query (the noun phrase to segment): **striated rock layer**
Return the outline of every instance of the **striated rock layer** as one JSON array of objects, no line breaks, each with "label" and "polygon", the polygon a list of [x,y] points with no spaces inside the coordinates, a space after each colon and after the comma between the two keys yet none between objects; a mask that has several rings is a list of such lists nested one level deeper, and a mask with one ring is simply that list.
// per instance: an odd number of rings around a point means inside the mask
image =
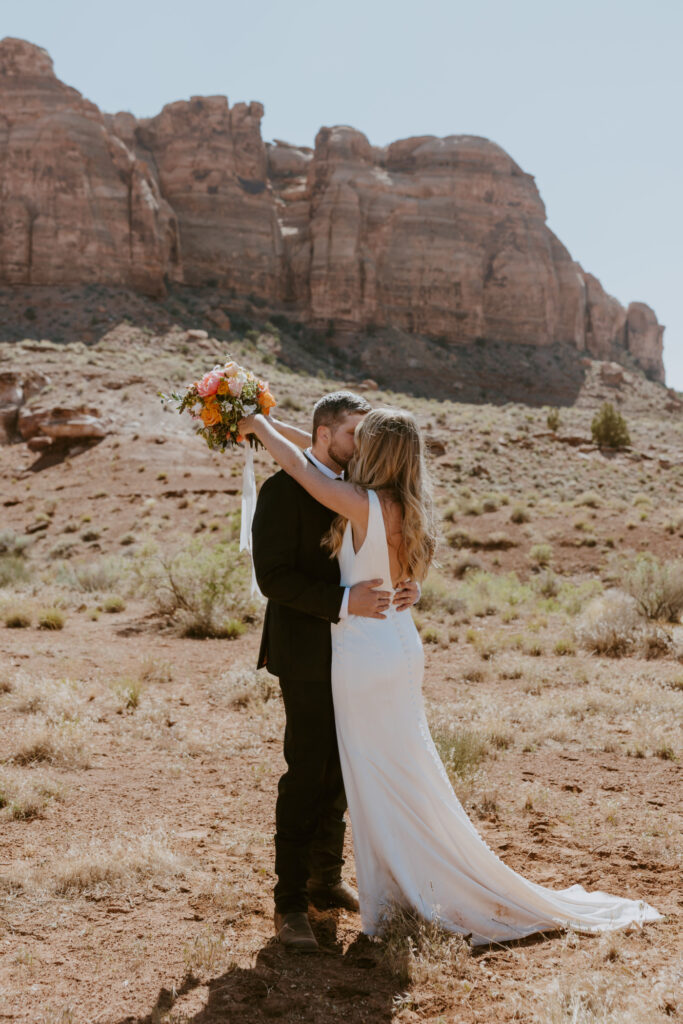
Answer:
[{"label": "striated rock layer", "polygon": [[263,108],[259,103],[229,105],[225,96],[199,97],[166,105],[157,117],[138,120],[128,113],[106,114],[56,78],[47,52],[19,39],[0,41],[0,284],[124,284],[154,296],[169,282],[217,287],[268,312],[281,312],[307,324],[363,333],[386,327],[439,339],[450,346],[478,341],[539,346],[566,345],[599,359],[630,359],[652,378],[663,382],[663,329],[650,307],[636,301],[626,309],[574,260],[546,224],[545,208],[534,181],[496,144],[477,136],[416,137],[378,148],[350,126],[322,127],[312,149],[281,142],[265,145],[259,132]]}]

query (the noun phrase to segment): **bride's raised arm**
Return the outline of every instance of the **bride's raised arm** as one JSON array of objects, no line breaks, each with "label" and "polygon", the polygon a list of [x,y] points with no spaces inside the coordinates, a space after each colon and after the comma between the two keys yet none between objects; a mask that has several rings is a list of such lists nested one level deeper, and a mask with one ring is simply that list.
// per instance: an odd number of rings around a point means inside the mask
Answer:
[{"label": "bride's raised arm", "polygon": [[238,428],[241,435],[254,434],[262,443],[282,468],[299,483],[318,501],[333,511],[358,524],[365,525],[368,517],[369,499],[365,490],[347,481],[329,478],[317,469],[296,445],[289,440],[261,414],[255,414],[240,420]]}]

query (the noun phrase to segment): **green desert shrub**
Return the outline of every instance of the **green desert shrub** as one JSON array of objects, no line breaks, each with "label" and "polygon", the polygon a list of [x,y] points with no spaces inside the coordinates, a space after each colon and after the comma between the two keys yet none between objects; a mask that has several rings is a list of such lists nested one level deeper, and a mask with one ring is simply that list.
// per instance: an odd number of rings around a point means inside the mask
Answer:
[{"label": "green desert shrub", "polygon": [[8,555],[0,555],[0,588],[5,587],[11,587],[27,581],[30,577],[30,570],[24,558],[17,555],[6,554]]},{"label": "green desert shrub", "polygon": [[619,411],[609,402],[604,402],[599,412],[594,415],[591,425],[592,440],[601,447],[620,448],[629,446],[631,442],[626,421]]},{"label": "green desert shrub", "polygon": [[13,530],[1,530],[0,535],[0,588],[14,586],[28,580],[31,574],[29,566],[25,559],[25,554],[29,539],[23,535],[17,535]]},{"label": "green desert shrub", "polygon": [[547,414],[546,419],[548,428],[555,433],[559,429],[560,423],[560,413],[558,408],[551,408]]},{"label": "green desert shrub", "polygon": [[195,538],[171,552],[150,549],[141,558],[135,568],[138,593],[151,600],[156,611],[173,623],[181,634],[190,637],[223,637],[232,639],[244,632],[244,623],[252,620],[255,609],[249,593],[248,567],[244,559],[240,557],[237,544],[222,542],[210,545],[200,538]]},{"label": "green desert shrub", "polygon": [[510,516],[510,521],[517,524],[527,523],[530,519],[530,515],[527,509],[520,505],[515,505],[511,511]]},{"label": "green desert shrub", "polygon": [[65,622],[65,618],[63,613],[58,607],[48,607],[41,609],[38,613],[38,628],[45,630],[59,630],[63,629]]},{"label": "green desert shrub", "polygon": [[540,543],[532,546],[529,552],[529,561],[532,566],[544,568],[548,567],[551,563],[553,558],[553,550],[551,545],[547,543]]},{"label": "green desert shrub", "polygon": [[683,558],[670,562],[660,562],[657,557],[649,553],[639,553],[615,559],[612,564],[615,580],[620,588],[633,598],[640,612],[649,619],[678,622],[683,612]]}]

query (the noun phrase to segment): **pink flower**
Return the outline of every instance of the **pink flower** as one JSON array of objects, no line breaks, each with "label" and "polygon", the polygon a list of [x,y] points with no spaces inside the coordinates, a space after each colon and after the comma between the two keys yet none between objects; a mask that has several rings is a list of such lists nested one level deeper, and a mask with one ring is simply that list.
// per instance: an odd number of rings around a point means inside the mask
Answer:
[{"label": "pink flower", "polygon": [[197,393],[203,398],[216,394],[219,385],[223,375],[213,370],[206,374],[196,385]]},{"label": "pink flower", "polygon": [[234,397],[240,397],[243,387],[243,381],[238,377],[229,377],[228,380],[228,385],[230,394]]},{"label": "pink flower", "polygon": [[262,394],[269,389],[269,385],[267,381],[259,379],[258,384],[258,394]]}]

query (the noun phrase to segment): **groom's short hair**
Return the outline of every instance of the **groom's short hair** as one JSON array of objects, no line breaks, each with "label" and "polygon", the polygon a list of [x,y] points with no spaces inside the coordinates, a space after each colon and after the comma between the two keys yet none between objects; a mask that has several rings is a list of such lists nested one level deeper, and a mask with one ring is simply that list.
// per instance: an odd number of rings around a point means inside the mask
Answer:
[{"label": "groom's short hair", "polygon": [[366,399],[348,390],[342,390],[324,396],[315,404],[313,412],[313,421],[312,438],[315,443],[319,426],[324,425],[332,428],[349,413],[369,413],[372,407]]}]

